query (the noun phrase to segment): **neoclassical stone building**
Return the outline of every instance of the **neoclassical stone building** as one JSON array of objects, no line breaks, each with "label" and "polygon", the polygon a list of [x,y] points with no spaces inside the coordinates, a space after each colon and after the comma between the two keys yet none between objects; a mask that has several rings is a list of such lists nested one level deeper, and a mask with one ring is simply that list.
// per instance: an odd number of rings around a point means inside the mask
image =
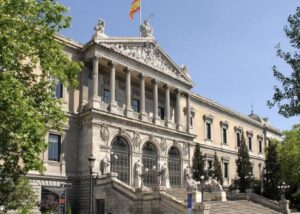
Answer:
[{"label": "neoclassical stone building", "polygon": [[[254,114],[246,116],[192,92],[193,82],[185,66],[179,67],[161,48],[152,35],[152,29],[142,28],[142,37],[110,37],[104,33],[104,21],[99,21],[91,40],[84,45],[58,35],[57,39],[65,44],[65,50],[73,60],[82,60],[85,65],[80,75],[80,83],[77,89],[68,90],[59,83],[56,88],[56,96],[63,100],[63,109],[69,117],[63,133],[59,133],[54,130],[44,139],[49,143],[48,150],[42,155],[47,169],[43,176],[33,172],[29,175],[41,201],[45,201],[53,192],[58,193],[62,187],[68,186],[67,202],[72,204],[73,212],[87,213],[89,208],[89,165],[88,158],[92,153],[96,159],[93,170],[95,175],[94,198],[94,206],[98,213],[107,213],[110,209],[117,213],[134,213],[129,211],[123,212],[117,211],[121,206],[128,210],[134,203],[125,192],[141,185],[136,176],[136,169],[138,162],[143,164],[142,173],[147,167],[151,172],[144,175],[144,185],[151,188],[161,186],[168,188],[180,188],[185,186],[184,171],[188,166],[192,166],[192,160],[195,144],[200,144],[202,152],[206,155],[207,168],[212,167],[214,153],[216,152],[222,164],[225,188],[236,175],[236,166],[235,162],[242,132],[245,136],[253,166],[253,173],[256,178],[261,178],[264,161],[264,150],[270,138],[281,138],[281,132],[269,124],[267,118],[263,119]],[[118,180],[124,188],[112,193],[107,186],[103,187],[101,180],[112,169],[105,165],[108,159],[110,167],[113,161],[113,171],[118,173]],[[161,183],[154,171],[154,165],[159,172],[163,166],[167,166],[169,176],[167,181]],[[113,202],[109,198],[121,199]]]}]

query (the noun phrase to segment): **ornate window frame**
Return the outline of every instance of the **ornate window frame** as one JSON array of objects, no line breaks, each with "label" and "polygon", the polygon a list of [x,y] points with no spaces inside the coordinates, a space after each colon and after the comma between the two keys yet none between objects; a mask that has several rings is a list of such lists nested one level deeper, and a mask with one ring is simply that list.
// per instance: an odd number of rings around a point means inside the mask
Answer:
[{"label": "ornate window frame", "polygon": [[211,168],[212,170],[213,166],[214,155],[210,153],[206,153],[205,156],[205,169],[208,170],[209,170],[209,164],[208,164],[210,160],[212,163],[212,168]]},{"label": "ornate window frame", "polygon": [[[213,141],[213,133],[212,126],[214,117],[211,115],[204,114],[203,116],[204,124],[204,140],[207,141]],[[209,123],[210,129],[210,139],[208,136],[208,131],[207,129]]]},{"label": "ornate window frame", "polygon": [[264,147],[263,144],[263,140],[264,140],[263,136],[258,134],[257,136],[258,148],[258,154],[261,155],[263,154]]},{"label": "ornate window frame", "polygon": [[253,131],[247,131],[246,133],[248,146],[249,152],[253,152],[254,151],[253,144],[253,134],[254,136]]},{"label": "ornate window frame", "polygon": [[234,128],[235,132],[235,148],[239,148],[241,146],[239,145],[238,144],[238,140],[237,135],[239,132],[239,138],[240,136],[239,143],[241,143],[241,136],[243,131],[243,127],[239,126],[235,126]]},{"label": "ornate window frame", "polygon": [[[230,157],[226,156],[222,156],[221,158],[222,166],[222,172],[224,180],[226,180],[228,183],[229,186],[230,170]],[[227,165],[227,177],[225,177],[225,165]]]},{"label": "ornate window frame", "polygon": [[[220,131],[221,141],[221,145],[225,145],[228,146],[228,141],[229,143],[228,138],[228,133],[229,123],[226,121],[220,121]],[[226,131],[226,140],[224,140],[224,128]]]}]

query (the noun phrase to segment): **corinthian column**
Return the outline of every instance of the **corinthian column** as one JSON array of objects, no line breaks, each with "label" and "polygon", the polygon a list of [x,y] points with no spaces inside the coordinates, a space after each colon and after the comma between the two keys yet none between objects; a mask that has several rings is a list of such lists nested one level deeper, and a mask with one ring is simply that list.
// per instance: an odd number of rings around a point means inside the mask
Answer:
[{"label": "corinthian column", "polygon": [[125,101],[126,105],[126,116],[128,117],[132,117],[132,113],[131,100],[131,71],[127,68],[125,68],[124,71],[126,74],[126,103]]},{"label": "corinthian column", "polygon": [[95,99],[93,98],[98,97],[98,78],[99,66],[98,68],[99,64],[99,60],[96,56],[93,60],[93,82],[92,80],[93,84],[93,88],[92,92],[93,90],[92,98]]},{"label": "corinthian column", "polygon": [[187,130],[186,130],[189,134],[190,132],[190,118],[191,120],[190,113],[190,94],[187,94],[186,97],[186,122],[187,122],[186,126]]},{"label": "corinthian column", "polygon": [[110,104],[109,109],[111,113],[117,113],[117,105],[115,99],[115,62],[110,61],[112,62],[109,63],[110,69]]},{"label": "corinthian column", "polygon": [[140,81],[140,118],[142,121],[146,121],[147,119],[147,115],[145,109],[145,76],[142,74],[139,75]]},{"label": "corinthian column", "polygon": [[165,124],[168,128],[169,127],[171,122],[170,119],[170,89],[168,85],[166,85],[164,86],[165,90]]},{"label": "corinthian column", "polygon": [[92,81],[92,91],[91,98],[89,100],[89,105],[91,108],[100,109],[100,104],[101,100],[99,96],[98,95],[98,84],[99,66],[99,58],[95,57],[93,60],[93,64]]},{"label": "corinthian column", "polygon": [[181,93],[179,89],[177,89],[176,92],[176,111],[175,118],[176,128],[181,131],[182,130],[181,119],[181,107],[180,103]]},{"label": "corinthian column", "polygon": [[153,86],[153,123],[157,124],[158,122],[158,118],[159,120],[158,115],[158,81],[155,79],[152,80]]}]

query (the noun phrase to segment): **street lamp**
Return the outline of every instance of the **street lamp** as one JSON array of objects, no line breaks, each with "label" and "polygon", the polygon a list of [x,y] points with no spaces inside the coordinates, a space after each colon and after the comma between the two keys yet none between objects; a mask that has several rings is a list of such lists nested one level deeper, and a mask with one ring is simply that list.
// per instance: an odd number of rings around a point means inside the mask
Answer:
[{"label": "street lamp", "polygon": [[1,205],[0,208],[1,213],[5,210],[5,206],[3,205]]},{"label": "street lamp", "polygon": [[89,163],[90,177],[90,214],[93,214],[93,169],[96,158],[95,158],[92,153],[91,155],[88,159]]},{"label": "street lamp", "polygon": [[285,182],[282,182],[282,185],[279,185],[278,188],[280,192],[281,196],[281,200],[284,200],[285,198],[285,194],[290,187],[290,186],[285,184]]},{"label": "street lamp", "polygon": [[205,187],[204,182],[204,176],[202,176],[204,175],[200,176],[201,188],[201,201],[203,204],[204,200],[204,185]]}]

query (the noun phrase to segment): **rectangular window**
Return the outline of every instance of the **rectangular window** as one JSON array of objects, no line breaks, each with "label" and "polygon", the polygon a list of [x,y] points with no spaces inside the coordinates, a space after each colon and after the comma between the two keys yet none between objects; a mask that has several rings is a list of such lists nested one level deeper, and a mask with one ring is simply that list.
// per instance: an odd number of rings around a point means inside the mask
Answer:
[{"label": "rectangular window", "polygon": [[227,144],[227,129],[225,128],[221,129],[223,130],[223,144]]},{"label": "rectangular window", "polygon": [[224,178],[228,178],[228,163],[224,163]]},{"label": "rectangular window", "polygon": [[96,199],[96,213],[99,214],[105,214],[105,200],[103,199]]},{"label": "rectangular window", "polygon": [[138,112],[140,112],[140,101],[136,99],[133,99],[132,102],[132,107],[133,111]]},{"label": "rectangular window", "polygon": [[164,117],[165,115],[164,112],[165,114],[164,109],[163,107],[158,107],[158,115],[160,118],[160,119],[164,120]]},{"label": "rectangular window", "polygon": [[211,124],[208,122],[206,122],[206,139],[211,140]]},{"label": "rectangular window", "polygon": [[104,89],[103,98],[104,103],[105,103],[109,104],[110,100],[110,91],[106,89]]},{"label": "rectangular window", "polygon": [[190,119],[190,126],[193,127],[193,116],[191,116]]},{"label": "rectangular window", "polygon": [[262,151],[262,142],[263,141],[259,140],[259,152],[261,155]]},{"label": "rectangular window", "polygon": [[248,137],[248,140],[249,150],[252,151],[252,137]]},{"label": "rectangular window", "polygon": [[58,80],[56,80],[55,89],[55,97],[58,98],[63,98],[63,84]]},{"label": "rectangular window", "polygon": [[237,142],[237,147],[240,147],[241,141],[241,135],[238,131],[236,134]]},{"label": "rectangular window", "polygon": [[48,141],[48,160],[55,161],[60,161],[60,157],[61,137],[60,135],[53,134],[49,134]]}]

